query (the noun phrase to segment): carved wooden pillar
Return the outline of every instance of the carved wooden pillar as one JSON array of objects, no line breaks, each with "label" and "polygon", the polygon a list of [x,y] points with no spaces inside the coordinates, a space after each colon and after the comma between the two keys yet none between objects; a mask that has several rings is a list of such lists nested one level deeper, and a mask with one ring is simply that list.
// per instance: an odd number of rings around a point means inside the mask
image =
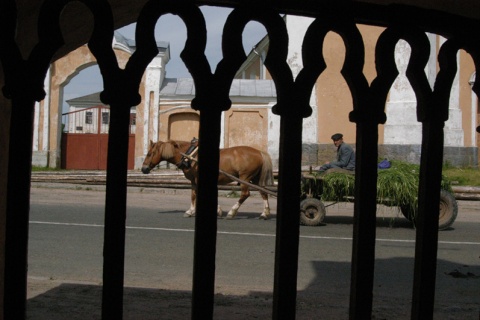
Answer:
[{"label": "carved wooden pillar", "polygon": [[[271,75],[277,89],[277,104],[272,108],[273,113],[281,116],[280,125],[279,168],[277,212],[277,224],[275,254],[275,265],[272,319],[295,319],[299,245],[299,235],[300,231],[298,217],[300,198],[301,163],[302,151],[302,132],[303,118],[310,116],[312,112],[308,102],[316,79],[320,73],[315,63],[307,58],[304,64],[305,66],[294,81],[292,73],[286,62],[288,50],[288,36],[285,24],[276,13],[264,9],[259,12],[269,12],[262,18],[270,38],[270,47],[265,61],[265,65]],[[313,38],[309,41],[304,40],[304,54],[310,49],[318,47]]]},{"label": "carved wooden pillar", "polygon": [[230,67],[235,69],[235,65],[227,65],[223,69],[220,63],[214,75],[211,71],[208,62],[204,54],[207,34],[205,22],[200,9],[192,4],[181,8],[179,15],[185,23],[187,28],[187,40],[181,57],[191,74],[195,84],[196,95],[191,104],[192,109],[200,110],[198,165],[198,174],[195,223],[194,252],[191,319],[213,319],[215,278],[217,225],[218,188],[219,152],[222,112],[229,109],[231,105],[228,94],[232,79]]},{"label": "carved wooden pillar", "polygon": [[[420,168],[420,173],[418,209],[418,214],[416,222],[415,264],[411,319],[433,319],[436,276],[436,267],[438,244],[438,231],[440,192],[440,187],[442,176],[444,138],[443,127],[448,118],[450,93],[457,70],[457,53],[463,46],[471,53],[477,65],[479,61],[479,49],[478,42],[469,45],[460,37],[453,37],[442,45],[438,57],[440,70],[437,76],[433,90],[428,87],[423,90],[419,89],[418,80],[422,78],[417,74],[412,73],[409,78],[417,95],[418,106],[417,113],[418,120],[422,122],[422,152]],[[413,42],[411,49],[424,50],[421,44]]]},{"label": "carved wooden pillar", "polygon": [[5,319],[25,319],[26,303],[28,241],[30,198],[30,193],[33,129],[33,111],[35,100],[31,95],[24,92],[18,95],[12,94],[12,106],[10,134],[9,163],[7,193],[7,205],[5,251],[5,286],[4,313]]},{"label": "carved wooden pillar", "polygon": [[113,38],[113,19],[111,9],[107,1],[87,3],[95,18],[94,30],[88,46],[96,58],[103,77],[104,90],[101,94],[102,102],[110,105],[110,118],[107,161],[107,172],[105,210],[104,251],[102,306],[102,319],[123,319],[123,303],[126,219],[128,152],[128,146],[130,122],[130,108],[140,103],[139,87],[144,72],[148,64],[158,53],[154,35],[155,22],[158,18],[158,11],[145,12],[139,18],[136,33],[137,49],[128,62],[124,70],[120,68],[110,43]]},{"label": "carved wooden pillar", "polygon": [[[348,15],[341,21],[334,24],[334,31],[338,32],[345,41],[346,51],[345,62],[341,72],[350,88],[353,102],[353,110],[350,114],[350,121],[356,122],[356,159],[354,201],[354,217],[350,293],[350,319],[371,319],[372,308],[375,256],[377,190],[376,186],[377,176],[378,138],[378,125],[385,122],[384,106],[387,92],[394,78],[390,79],[380,75],[372,83],[370,87],[363,73],[364,61],[364,46],[361,34],[354,23],[354,19],[347,19]],[[374,92],[381,94],[378,98],[374,98]],[[384,86],[377,86],[380,82]]]},{"label": "carved wooden pillar", "polygon": [[49,28],[56,24],[47,20],[45,14],[39,18],[39,25],[44,27],[39,29],[39,42],[32,51],[27,60],[23,59],[15,40],[17,17],[17,10],[15,1],[3,1],[0,8],[0,22],[2,46],[0,50],[0,59],[4,68],[5,82],[3,89],[4,96],[12,101],[8,166],[6,225],[5,258],[4,319],[25,319],[26,311],[28,241],[30,198],[31,168],[32,156],[34,109],[35,101],[40,101],[46,96],[43,89],[44,81],[52,57],[61,44],[61,39],[54,34],[49,36]]}]

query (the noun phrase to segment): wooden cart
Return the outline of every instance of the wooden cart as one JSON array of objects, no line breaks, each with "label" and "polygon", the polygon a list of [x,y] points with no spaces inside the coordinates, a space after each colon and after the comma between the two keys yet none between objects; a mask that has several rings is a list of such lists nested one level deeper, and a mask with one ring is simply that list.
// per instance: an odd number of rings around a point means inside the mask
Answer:
[{"label": "wooden cart", "polygon": [[[334,201],[333,203],[326,205],[321,201],[321,194],[315,196],[311,186],[315,184],[323,184],[323,177],[310,174],[304,174],[302,181],[302,187],[304,191],[303,198],[300,203],[300,224],[307,226],[317,226],[323,223],[326,213],[326,207],[336,204],[339,201]],[[458,205],[454,196],[448,190],[441,190],[440,199],[439,230],[443,230],[449,228],[454,222],[458,213]],[[413,223],[415,223],[416,211],[412,206],[404,205],[399,207],[404,217]],[[389,199],[377,199],[377,203],[389,206],[398,206]],[[354,201],[353,195],[345,198],[345,201]],[[308,183],[308,180],[314,180],[315,183]]]}]

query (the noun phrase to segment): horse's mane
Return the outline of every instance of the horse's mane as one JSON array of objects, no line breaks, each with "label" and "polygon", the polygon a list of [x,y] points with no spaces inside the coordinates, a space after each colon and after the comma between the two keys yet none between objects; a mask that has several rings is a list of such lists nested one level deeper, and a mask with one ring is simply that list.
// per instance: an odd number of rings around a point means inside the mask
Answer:
[{"label": "horse's mane", "polygon": [[167,159],[171,159],[174,155],[174,151],[175,147],[181,148],[182,146],[186,144],[191,144],[188,142],[182,141],[168,140],[168,141],[161,144],[160,149],[159,151],[162,156],[162,158]]},{"label": "horse's mane", "polygon": [[165,142],[160,145],[160,147],[159,151],[163,159],[169,159],[173,157],[174,155],[174,142],[170,140],[166,142]]}]

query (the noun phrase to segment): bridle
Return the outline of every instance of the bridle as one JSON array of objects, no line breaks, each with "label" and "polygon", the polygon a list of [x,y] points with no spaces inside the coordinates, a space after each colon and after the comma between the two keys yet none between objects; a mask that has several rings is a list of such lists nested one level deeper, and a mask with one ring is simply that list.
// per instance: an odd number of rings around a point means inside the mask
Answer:
[{"label": "bridle", "polygon": [[[156,167],[158,167],[160,163],[156,164],[157,165],[152,165],[152,157],[151,155],[151,159],[148,165],[148,167],[149,171],[153,171]],[[157,148],[157,143],[155,143],[155,148]]]}]

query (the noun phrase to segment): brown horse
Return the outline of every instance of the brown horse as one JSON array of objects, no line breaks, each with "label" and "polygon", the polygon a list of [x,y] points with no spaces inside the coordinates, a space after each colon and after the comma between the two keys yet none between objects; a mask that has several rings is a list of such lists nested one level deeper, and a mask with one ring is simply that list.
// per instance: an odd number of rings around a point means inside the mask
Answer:
[{"label": "brown horse", "polygon": [[[273,185],[273,176],[271,159],[268,153],[253,148],[248,146],[238,146],[220,150],[219,169],[244,181],[252,183],[261,186]],[[184,164],[184,155],[191,146],[190,142],[170,140],[166,142],[159,141],[155,143],[150,140],[150,147],[142,167],[142,172],[147,174],[162,161],[166,161],[182,169],[186,178],[191,181],[192,188],[191,199],[191,207],[185,212],[184,217],[190,217],[195,216],[196,186],[198,170],[196,161],[192,161],[187,165]],[[227,214],[227,219],[233,219],[237,213],[239,208],[250,195],[249,186],[241,183],[241,195],[238,201]],[[259,191],[264,201],[264,209],[259,219],[268,219],[270,211],[267,193]],[[223,174],[219,173],[218,180],[219,185],[227,184],[234,181]],[[223,214],[219,205],[217,213],[220,218]]]}]

